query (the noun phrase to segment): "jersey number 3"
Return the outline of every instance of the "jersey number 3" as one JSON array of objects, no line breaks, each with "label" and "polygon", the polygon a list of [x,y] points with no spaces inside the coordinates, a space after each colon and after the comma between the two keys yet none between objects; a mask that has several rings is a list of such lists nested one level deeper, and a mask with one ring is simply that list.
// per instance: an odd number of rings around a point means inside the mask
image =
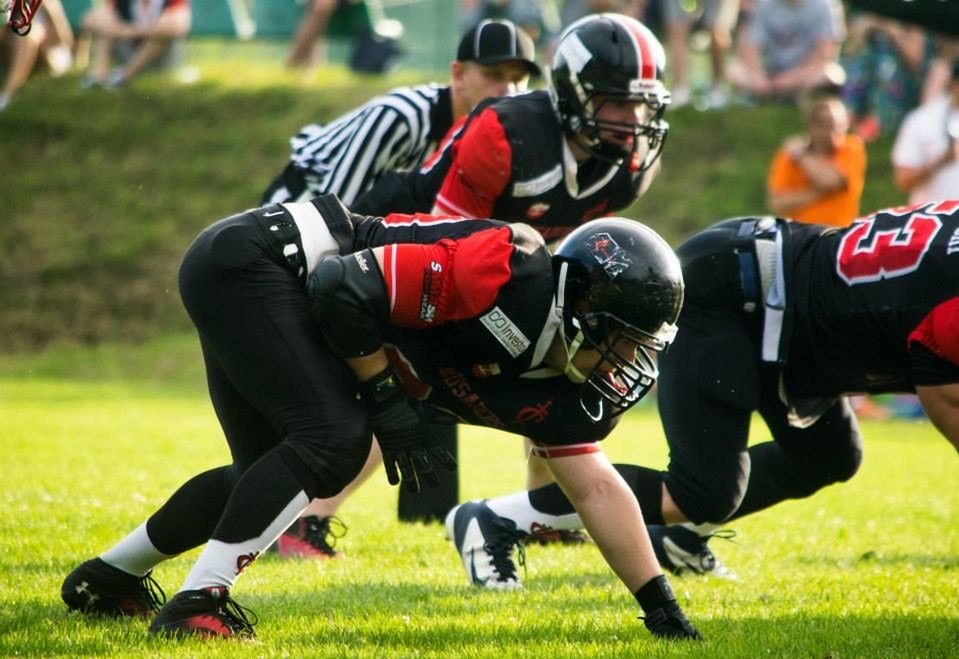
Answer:
[{"label": "jersey number 3", "polygon": [[870,216],[858,221],[847,231],[840,244],[838,252],[837,273],[849,285],[873,282],[905,275],[916,270],[927,252],[942,225],[941,221],[932,214],[914,213],[905,223],[887,230],[876,228],[876,216]]}]

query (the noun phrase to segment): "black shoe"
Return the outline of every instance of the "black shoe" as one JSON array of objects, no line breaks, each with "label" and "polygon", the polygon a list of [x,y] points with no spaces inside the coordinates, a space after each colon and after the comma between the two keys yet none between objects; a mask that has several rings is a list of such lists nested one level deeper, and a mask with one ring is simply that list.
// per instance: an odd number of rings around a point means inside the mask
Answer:
[{"label": "black shoe", "polygon": [[149,633],[182,636],[197,635],[211,637],[240,638],[255,638],[254,628],[258,621],[257,616],[251,611],[241,606],[230,597],[228,589],[221,587],[211,587],[198,590],[182,591],[178,593],[160,609],[149,628]]},{"label": "black shoe", "polygon": [[730,540],[737,534],[731,530],[721,530],[705,536],[701,536],[691,529],[678,525],[646,525],[657,558],[661,566],[677,575],[689,572],[697,574],[709,574],[726,579],[737,580],[737,576],[719,561],[707,545],[710,538],[715,537]]},{"label": "black shoe", "polygon": [[150,574],[140,577],[111,566],[99,558],[94,558],[83,563],[71,572],[64,581],[61,588],[61,596],[69,609],[91,614],[97,614],[115,616],[150,616],[157,612],[166,600],[165,594]]},{"label": "black shoe", "polygon": [[519,548],[519,563],[525,566],[525,551],[522,542],[528,535],[518,530],[514,522],[496,515],[484,501],[471,501],[456,506],[448,514],[445,521],[447,536],[455,545],[472,584],[483,588],[509,590],[522,588],[512,556],[514,547]]},{"label": "black shoe", "polygon": [[281,535],[274,544],[279,555],[286,558],[317,558],[321,559],[337,557],[339,553],[334,549],[336,540],[344,536],[347,530],[346,525],[338,518],[333,516],[321,518],[317,516],[310,515],[299,519],[285,531]]}]

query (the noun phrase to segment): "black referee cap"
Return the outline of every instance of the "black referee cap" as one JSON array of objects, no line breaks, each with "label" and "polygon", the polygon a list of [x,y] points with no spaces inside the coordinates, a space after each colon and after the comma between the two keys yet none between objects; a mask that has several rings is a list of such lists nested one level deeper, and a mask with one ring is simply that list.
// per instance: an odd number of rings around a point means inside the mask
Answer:
[{"label": "black referee cap", "polygon": [[474,61],[482,65],[493,65],[503,62],[516,61],[522,63],[532,76],[541,76],[541,70],[534,60],[535,52],[533,41],[527,33],[510,21],[506,20],[484,20],[468,31],[461,40],[457,52],[457,61]]}]

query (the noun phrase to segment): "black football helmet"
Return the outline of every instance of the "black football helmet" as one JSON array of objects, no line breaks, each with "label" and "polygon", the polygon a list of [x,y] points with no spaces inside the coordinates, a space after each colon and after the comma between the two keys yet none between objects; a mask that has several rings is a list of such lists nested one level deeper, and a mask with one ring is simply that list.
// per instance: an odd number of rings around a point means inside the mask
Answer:
[{"label": "black football helmet", "polygon": [[[612,403],[616,414],[624,411],[645,395],[656,381],[658,374],[654,353],[664,351],[673,340],[684,294],[683,276],[679,260],[666,242],[655,232],[639,222],[621,218],[606,218],[588,222],[570,233],[554,251],[553,262],[557,285],[557,306],[562,308],[569,361],[581,345],[598,351],[601,357],[589,375],[578,375],[587,385],[580,400],[584,408],[595,420],[602,416],[602,400]],[[569,364],[566,373],[572,377]]]},{"label": "black football helmet", "polygon": [[[665,56],[662,45],[649,29],[637,20],[620,14],[606,13],[589,15],[570,25],[561,35],[552,64],[549,90],[564,128],[592,156],[607,160],[633,159],[644,137],[648,148],[638,165],[641,171],[649,168],[660,154],[669,126],[662,116],[671,98],[663,83]],[[643,124],[626,124],[596,120],[600,101],[608,98],[642,102],[649,108],[649,119]],[[603,130],[633,136],[631,151],[626,151],[622,146],[600,139]]]}]

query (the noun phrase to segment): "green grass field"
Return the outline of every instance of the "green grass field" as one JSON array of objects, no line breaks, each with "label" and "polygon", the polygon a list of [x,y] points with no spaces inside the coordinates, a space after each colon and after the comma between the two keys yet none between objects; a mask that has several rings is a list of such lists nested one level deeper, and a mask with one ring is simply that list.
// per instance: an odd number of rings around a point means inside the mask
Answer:
[{"label": "green grass field", "polygon": [[[103,550],[150,514],[173,488],[198,471],[225,462],[227,452],[195,367],[144,368],[153,353],[191,354],[191,339],[183,338],[133,354],[101,352],[96,356],[23,359],[0,366],[0,472],[3,476],[0,527],[0,655],[85,656],[467,656],[604,657],[617,656],[959,657],[959,465],[954,450],[923,422],[865,423],[866,457],[861,472],[850,482],[736,523],[736,544],[714,541],[716,553],[742,577],[738,583],[694,577],[672,579],[687,613],[708,639],[704,645],[655,642],[637,619],[637,605],[606,567],[595,547],[529,547],[525,592],[503,594],[480,592],[469,587],[457,557],[439,525],[402,525],[394,520],[395,495],[380,473],[340,511],[350,531],[338,544],[345,556],[331,562],[285,562],[267,555],[245,574],[234,591],[239,601],[260,614],[257,643],[171,642],[148,637],[143,622],[91,620],[67,613],[57,594],[63,577],[75,564]],[[520,439],[470,428],[461,443],[462,494],[466,499],[505,493],[520,488],[523,476]],[[666,453],[653,405],[643,403],[605,444],[611,459],[663,467]],[[155,574],[168,593],[175,592],[192,562],[193,553],[160,565]],[[85,378],[52,377],[52,363],[65,364]],[[107,371],[84,370],[85,362],[98,364]]]}]

